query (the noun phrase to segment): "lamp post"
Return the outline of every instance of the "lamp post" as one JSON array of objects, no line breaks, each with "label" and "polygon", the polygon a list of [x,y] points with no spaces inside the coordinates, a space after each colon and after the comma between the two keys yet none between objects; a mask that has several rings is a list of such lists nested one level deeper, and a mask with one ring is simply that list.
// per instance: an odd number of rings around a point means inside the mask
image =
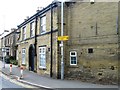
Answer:
[{"label": "lamp post", "polygon": [[[5,45],[5,39],[4,41],[5,37],[3,37],[3,45],[2,49],[3,55],[3,68],[5,68],[5,57],[4,59],[6,50]],[[3,30],[5,31],[1,34],[0,35],[1,36],[6,32],[10,32],[7,30]]]}]

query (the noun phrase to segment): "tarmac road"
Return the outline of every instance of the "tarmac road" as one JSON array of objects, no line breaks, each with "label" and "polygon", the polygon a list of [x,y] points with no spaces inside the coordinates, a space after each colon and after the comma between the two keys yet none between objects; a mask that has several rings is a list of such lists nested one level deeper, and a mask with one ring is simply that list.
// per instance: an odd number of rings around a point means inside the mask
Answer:
[{"label": "tarmac road", "polygon": [[19,83],[14,83],[3,77],[2,78],[0,74],[0,90],[45,90],[47,89],[34,88],[27,88],[18,84]]},{"label": "tarmac road", "polygon": [[23,88],[23,87],[13,83],[8,80],[7,80],[4,78],[0,76],[0,81],[1,85],[0,83],[0,88]]}]

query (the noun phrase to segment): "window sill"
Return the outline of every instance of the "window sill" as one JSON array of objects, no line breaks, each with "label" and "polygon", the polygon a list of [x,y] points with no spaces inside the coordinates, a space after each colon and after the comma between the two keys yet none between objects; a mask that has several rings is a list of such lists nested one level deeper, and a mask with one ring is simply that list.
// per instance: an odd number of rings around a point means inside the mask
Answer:
[{"label": "window sill", "polygon": [[40,34],[42,35],[48,33],[46,32],[41,32]]},{"label": "window sill", "polygon": [[46,67],[39,67],[39,70],[47,70]]},{"label": "window sill", "polygon": [[80,66],[76,65],[69,65],[69,68],[78,68]]},{"label": "window sill", "polygon": [[26,66],[26,64],[22,64],[22,66]]}]

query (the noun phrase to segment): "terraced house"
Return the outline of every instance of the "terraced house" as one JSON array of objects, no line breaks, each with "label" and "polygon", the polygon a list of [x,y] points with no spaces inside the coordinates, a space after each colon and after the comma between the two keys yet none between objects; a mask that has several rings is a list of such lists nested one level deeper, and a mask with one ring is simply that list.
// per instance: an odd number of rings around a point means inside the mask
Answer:
[{"label": "terraced house", "polygon": [[[15,59],[16,57],[16,47],[17,35],[19,34],[16,33],[17,29],[13,28],[12,28],[10,33],[6,35],[6,36],[1,38],[1,48],[5,47],[6,49],[5,56],[12,57]],[[3,53],[3,52],[2,51],[2,53]]]},{"label": "terraced house", "polygon": [[[119,36],[120,32],[119,27],[119,3],[117,2],[86,2],[80,1],[82,2],[77,2],[73,1],[75,2],[65,2],[64,5],[63,17],[64,19],[63,23],[64,25],[64,35],[70,36],[69,37],[68,41],[64,41],[63,47],[64,53],[64,75],[65,79],[81,79],[86,80],[101,81],[105,80],[105,82],[109,82],[110,83],[114,82],[117,83],[118,77],[118,64],[120,48]],[[18,51],[19,65],[23,65],[27,69],[34,71],[41,75],[47,76],[49,77],[60,78],[61,72],[61,58],[60,47],[61,49],[60,42],[57,38],[61,35],[61,7],[59,2],[56,2],[51,4],[45,8],[39,11],[34,15],[26,20],[18,26],[18,28],[21,32],[18,45]]]},{"label": "terraced house", "polygon": [[[28,69],[32,71],[34,71],[40,74],[46,75],[48,76],[52,75],[51,73],[53,73],[54,78],[55,77],[57,77],[58,69],[57,67],[58,63],[58,57],[57,53],[58,47],[57,41],[58,31],[58,4],[56,3],[54,3],[39,11],[34,15],[26,20],[21,24],[18,27],[18,28],[21,32],[19,41],[20,41],[18,45],[18,49],[19,65],[23,65],[24,66]],[[51,65],[51,60],[53,63],[53,65]],[[52,55],[51,53],[52,51]],[[51,58],[52,57],[54,58]]]}]

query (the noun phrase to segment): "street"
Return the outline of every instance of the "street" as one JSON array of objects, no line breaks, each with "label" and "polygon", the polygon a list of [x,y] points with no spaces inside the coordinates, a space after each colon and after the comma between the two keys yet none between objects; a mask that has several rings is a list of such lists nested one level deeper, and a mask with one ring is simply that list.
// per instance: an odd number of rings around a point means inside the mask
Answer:
[{"label": "street", "polygon": [[[33,87],[34,89],[34,87],[20,83],[14,80],[10,79],[11,78],[5,75],[0,72],[0,85],[0,90],[2,89],[3,90],[14,90],[18,89],[16,90],[20,89],[24,90],[29,89],[27,90],[32,90]],[[0,60],[0,71],[2,70],[2,64],[3,64]],[[5,66],[8,67],[8,65]]]},{"label": "street", "polygon": [[29,86],[23,84],[19,84],[21,83],[11,81],[10,79],[5,77],[5,76],[0,73],[0,90],[36,90],[34,89],[39,90],[45,90],[47,89],[34,88],[35,87],[32,88]]},{"label": "street", "polygon": [[13,83],[8,80],[7,80],[0,76],[0,81],[1,85],[0,83],[0,88],[23,88],[23,87]]}]

